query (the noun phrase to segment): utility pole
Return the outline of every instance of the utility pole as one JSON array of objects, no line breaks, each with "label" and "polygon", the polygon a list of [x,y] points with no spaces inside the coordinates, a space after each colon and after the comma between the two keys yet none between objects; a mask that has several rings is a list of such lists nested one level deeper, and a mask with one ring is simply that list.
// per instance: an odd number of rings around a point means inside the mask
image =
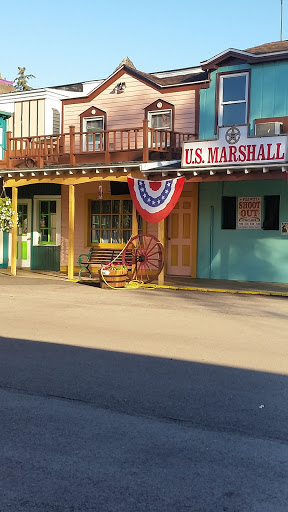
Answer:
[{"label": "utility pole", "polygon": [[280,41],[282,41],[282,34],[283,18],[283,0],[281,0],[281,14],[280,29]]}]

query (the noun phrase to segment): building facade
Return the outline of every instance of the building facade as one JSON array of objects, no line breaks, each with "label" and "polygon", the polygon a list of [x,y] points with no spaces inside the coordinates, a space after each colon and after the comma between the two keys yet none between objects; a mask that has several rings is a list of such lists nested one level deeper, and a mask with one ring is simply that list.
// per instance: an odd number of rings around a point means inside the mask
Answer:
[{"label": "building facade", "polygon": [[199,204],[197,277],[205,278],[275,282],[288,282],[288,239],[287,235],[288,209],[288,190],[286,178],[287,166],[288,100],[287,77],[288,73],[288,41],[276,42],[242,51],[230,49],[202,63],[202,69],[209,71],[209,88],[200,91],[199,143],[184,143],[182,166],[184,174],[191,173],[190,180],[199,182]]},{"label": "building facade", "polygon": [[[15,107],[9,106],[9,98],[3,98],[3,107],[12,113],[12,118],[8,127],[6,145],[0,169],[6,191],[17,203],[19,222],[16,239],[11,235],[9,262],[13,268],[16,255],[16,266],[47,270],[67,270],[70,276],[77,270],[76,262],[79,254],[88,252],[91,247],[123,248],[131,235],[144,232],[157,235],[159,226],[148,225],[139,218],[132,203],[127,184],[127,176],[142,178],[148,175],[151,167],[159,169],[162,178],[170,173],[164,169],[170,165],[179,165],[183,141],[198,138],[198,120],[200,90],[208,85],[207,72],[198,67],[150,74],[140,72],[130,63],[124,62],[105,80],[95,82],[92,89],[80,92],[68,90],[69,98],[63,88],[54,88],[49,94],[57,94],[60,103],[60,134],[51,128],[51,115],[45,115],[45,103],[40,105],[42,91],[31,91],[16,105],[15,99],[10,97]],[[163,244],[167,242],[169,233],[178,231],[178,245],[181,249],[181,259],[176,256],[175,248],[166,244],[167,271],[181,275],[196,275],[196,245],[197,217],[194,212],[197,207],[197,184],[186,183],[180,202],[181,217],[175,211],[164,227]],[[37,133],[30,128],[35,121],[35,107],[44,114],[37,118]],[[31,102],[36,100],[38,104],[32,106]],[[73,216],[73,231],[70,223]]]}]

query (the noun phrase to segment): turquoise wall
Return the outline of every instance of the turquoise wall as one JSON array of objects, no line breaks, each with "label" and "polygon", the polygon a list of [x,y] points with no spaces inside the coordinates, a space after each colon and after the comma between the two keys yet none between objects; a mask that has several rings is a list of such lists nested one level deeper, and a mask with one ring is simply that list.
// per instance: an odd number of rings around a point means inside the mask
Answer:
[{"label": "turquoise wall", "polygon": [[0,264],[0,268],[8,268],[8,237],[9,237],[8,233],[4,231],[3,234],[3,244],[2,248],[0,245],[0,250],[3,251],[3,262],[4,263]]},{"label": "turquoise wall", "polygon": [[199,207],[197,277],[203,278],[275,282],[283,282],[288,283],[288,236],[281,235],[281,231],[274,231],[238,229],[233,230],[221,229],[221,213],[222,196],[251,196],[280,195],[280,222],[288,222],[288,187],[286,179],[280,180],[203,183],[199,184]]},{"label": "turquoise wall", "polygon": [[[219,67],[218,72],[238,71],[251,69],[250,108],[250,134],[254,135],[254,120],[258,118],[288,116],[288,91],[287,87],[288,77],[288,61],[279,61],[277,62],[259,64],[251,66],[247,64],[233,66]],[[216,100],[216,82],[217,70],[211,73],[211,81],[209,89],[204,89],[200,91],[200,106],[199,139],[209,139],[216,138],[214,131]]]}]

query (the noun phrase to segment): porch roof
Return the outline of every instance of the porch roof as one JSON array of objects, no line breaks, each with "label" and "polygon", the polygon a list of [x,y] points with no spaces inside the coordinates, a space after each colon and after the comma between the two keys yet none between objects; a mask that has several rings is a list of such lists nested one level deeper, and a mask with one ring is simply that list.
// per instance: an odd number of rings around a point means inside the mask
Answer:
[{"label": "porch roof", "polygon": [[212,167],[207,166],[198,168],[181,167],[181,161],[176,161],[174,162],[168,162],[168,165],[162,167],[158,165],[153,167],[152,164],[142,164],[142,172],[146,178],[147,177],[155,175],[165,177],[176,177],[183,176],[192,181],[213,181],[217,180],[220,181],[229,178],[242,180],[246,178],[251,179],[257,173],[258,179],[260,173],[265,176],[266,179],[279,179],[280,173],[288,173],[288,163],[263,164],[239,165],[230,166],[226,165]]}]

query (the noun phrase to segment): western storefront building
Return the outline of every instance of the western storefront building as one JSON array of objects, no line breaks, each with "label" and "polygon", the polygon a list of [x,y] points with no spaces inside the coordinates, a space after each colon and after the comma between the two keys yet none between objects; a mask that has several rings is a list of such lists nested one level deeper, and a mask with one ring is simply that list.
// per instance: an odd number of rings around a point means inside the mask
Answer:
[{"label": "western storefront building", "polygon": [[200,92],[199,141],[184,142],[182,156],[182,173],[199,184],[199,203],[197,277],[205,278],[275,282],[288,282],[288,240],[286,227],[288,220],[288,189],[286,175],[288,168],[287,141],[288,135],[288,41],[267,44],[243,51],[231,49],[202,63],[202,69],[208,71],[210,82],[208,88]]},{"label": "western storefront building", "polygon": [[[196,277],[197,239],[197,216],[198,184],[185,183],[180,202],[166,221],[149,225],[138,216],[132,202],[127,185],[127,176],[146,178],[151,168],[157,168],[162,179],[169,174],[169,167],[179,165],[183,141],[198,139],[200,89],[208,86],[207,72],[199,67],[148,74],[137,71],[127,58],[106,80],[94,81],[92,89],[84,84],[57,87],[50,91],[35,91],[1,100],[12,117],[6,127],[7,132],[0,170],[6,192],[12,197],[14,210],[18,212],[19,224],[9,236],[9,244],[2,242],[3,266],[9,264],[13,275],[20,266],[33,269],[67,271],[71,279],[77,270],[77,258],[82,253],[87,253],[91,247],[123,248],[130,236],[144,232],[156,235],[166,248],[166,272]],[[171,235],[177,238],[181,253],[180,257],[171,241]],[[53,125],[53,109],[58,112]],[[52,94],[54,99],[53,106],[49,98]],[[57,128],[52,129],[57,119]],[[46,129],[49,124],[50,134]]]}]

